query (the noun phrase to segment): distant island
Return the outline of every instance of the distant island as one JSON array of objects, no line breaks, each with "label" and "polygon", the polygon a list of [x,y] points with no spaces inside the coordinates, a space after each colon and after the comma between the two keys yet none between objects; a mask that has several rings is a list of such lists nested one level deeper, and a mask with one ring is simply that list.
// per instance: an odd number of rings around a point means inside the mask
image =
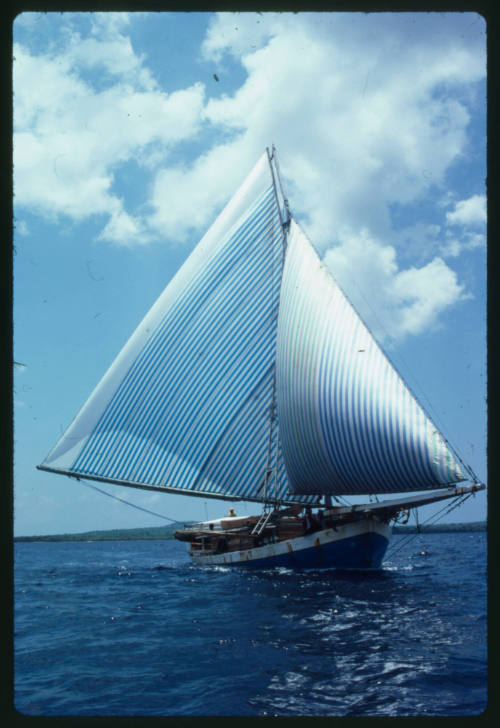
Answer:
[{"label": "distant island", "polygon": [[37,536],[22,536],[14,537],[14,542],[41,541],[111,541],[134,540],[161,540],[172,539],[174,531],[179,529],[179,525],[164,526],[147,528],[121,529],[94,531],[70,534],[60,534]]},{"label": "distant island", "polygon": [[[117,529],[69,534],[61,534],[37,536],[18,536],[13,538],[15,542],[64,541],[112,541],[135,540],[165,540],[173,538],[174,531],[178,529],[178,525],[145,528]],[[421,525],[418,530],[421,533],[471,532],[487,531],[485,521],[465,523],[449,524]],[[416,525],[397,525],[393,527],[393,534],[406,534],[417,533]]]},{"label": "distant island", "polygon": [[408,534],[420,532],[421,533],[434,533],[457,532],[485,532],[487,529],[486,521],[478,521],[474,522],[470,522],[453,524],[439,524],[427,525],[423,524],[418,527],[414,524],[410,525],[395,525],[392,530],[394,534]]}]

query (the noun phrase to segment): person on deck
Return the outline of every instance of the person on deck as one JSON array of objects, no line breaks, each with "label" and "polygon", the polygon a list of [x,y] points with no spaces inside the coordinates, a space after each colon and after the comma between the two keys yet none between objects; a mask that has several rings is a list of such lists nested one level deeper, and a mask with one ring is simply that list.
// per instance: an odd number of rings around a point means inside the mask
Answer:
[{"label": "person on deck", "polygon": [[321,529],[321,523],[317,515],[313,514],[310,506],[306,507],[304,519],[305,534],[309,534]]},{"label": "person on deck", "polygon": [[309,534],[310,533],[314,530],[313,525],[312,512],[310,507],[306,507],[303,521],[304,525],[305,534]]}]

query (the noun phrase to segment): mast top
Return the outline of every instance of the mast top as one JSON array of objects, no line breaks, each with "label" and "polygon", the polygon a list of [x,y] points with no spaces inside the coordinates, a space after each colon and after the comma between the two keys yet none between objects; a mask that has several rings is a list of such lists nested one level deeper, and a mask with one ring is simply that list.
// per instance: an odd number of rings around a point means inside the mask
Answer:
[{"label": "mast top", "polygon": [[288,199],[282,182],[279,165],[277,151],[275,146],[273,143],[270,150],[266,146],[274,186],[277,200],[280,203],[278,192],[278,186],[281,199],[281,204],[278,204],[281,213],[281,207],[283,208],[284,214],[284,218],[282,215],[282,224],[285,234],[290,226],[291,214]]}]

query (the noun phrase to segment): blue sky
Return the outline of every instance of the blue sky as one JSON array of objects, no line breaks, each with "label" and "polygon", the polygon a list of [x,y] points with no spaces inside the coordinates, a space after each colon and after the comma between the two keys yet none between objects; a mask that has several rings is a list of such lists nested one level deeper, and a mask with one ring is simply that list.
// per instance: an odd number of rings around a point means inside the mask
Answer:
[{"label": "blue sky", "polygon": [[[276,144],[292,210],[334,275],[438,425],[479,477],[486,480],[486,162],[486,24],[474,13],[361,14],[178,13],[24,13],[14,22],[14,360],[14,382],[15,534],[22,535],[161,525],[162,521],[110,499],[70,479],[35,470],[62,434],[120,349],[267,145]],[[101,488],[144,507],[182,521],[220,516],[231,505],[209,499],[156,494],[107,485]],[[447,520],[479,520],[486,516],[486,496],[480,493]],[[237,511],[253,513],[256,506],[239,504]]]}]

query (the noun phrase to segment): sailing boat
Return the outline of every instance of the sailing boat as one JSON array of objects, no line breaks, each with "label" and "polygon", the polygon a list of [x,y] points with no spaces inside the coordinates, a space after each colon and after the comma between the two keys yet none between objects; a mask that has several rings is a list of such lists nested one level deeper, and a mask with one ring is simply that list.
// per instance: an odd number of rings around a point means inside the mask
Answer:
[{"label": "sailing boat", "polygon": [[[188,544],[195,563],[207,565],[288,566],[366,569],[380,568],[389,541],[392,523],[419,506],[445,499],[461,499],[485,487],[445,440],[409,390],[324,265],[292,215],[282,185],[275,148],[267,149],[128,341],[70,426],[39,468],[68,476],[156,491],[263,504],[261,515],[239,518],[236,514],[184,527],[174,535]],[[376,495],[377,499],[364,504],[343,505],[345,495]],[[378,496],[406,492],[404,497],[379,500]]]}]

